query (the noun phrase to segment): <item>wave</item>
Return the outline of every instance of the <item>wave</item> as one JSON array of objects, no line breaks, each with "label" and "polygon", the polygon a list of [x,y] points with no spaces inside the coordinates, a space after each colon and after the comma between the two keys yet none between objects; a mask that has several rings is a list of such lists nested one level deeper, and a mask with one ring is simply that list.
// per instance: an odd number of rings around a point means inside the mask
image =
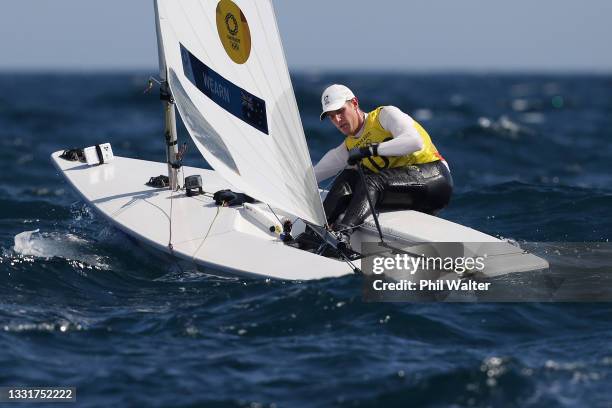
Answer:
[{"label": "wave", "polygon": [[47,259],[57,257],[72,261],[78,261],[98,269],[109,270],[110,266],[107,259],[105,257],[95,254],[95,249],[92,242],[70,233],[41,233],[39,229],[29,231],[25,231],[15,235],[13,250],[17,254],[25,256],[31,256]]}]

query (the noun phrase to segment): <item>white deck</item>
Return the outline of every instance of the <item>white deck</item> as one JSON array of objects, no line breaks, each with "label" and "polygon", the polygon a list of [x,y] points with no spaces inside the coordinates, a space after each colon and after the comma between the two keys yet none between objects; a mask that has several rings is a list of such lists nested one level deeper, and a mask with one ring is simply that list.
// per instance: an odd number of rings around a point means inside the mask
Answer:
[{"label": "white deck", "polygon": [[[354,273],[346,262],[320,256],[285,245],[266,226],[254,221],[253,212],[241,207],[217,207],[211,197],[204,195],[188,197],[184,193],[145,186],[150,177],[166,174],[167,164],[117,157],[110,163],[92,166],[59,158],[60,151],[51,155],[53,163],[82,197],[114,225],[128,234],[162,251],[206,267],[236,275],[293,280],[305,280],[337,277]],[[486,251],[489,258],[486,275],[491,276],[547,268],[547,262],[516,247],[473,229],[436,217],[413,211],[398,211],[380,214],[380,222],[387,242],[403,246],[413,243],[438,242],[463,243],[448,246],[449,255],[458,256],[473,255]],[[211,193],[232,187],[213,171],[185,166],[182,171],[187,175],[201,174],[205,191]],[[377,242],[378,236],[372,221],[352,236],[352,244],[357,249],[362,242]],[[254,205],[264,214],[269,211],[264,204]],[[484,248],[482,243],[496,243]],[[360,267],[360,261],[355,261],[355,266]]]},{"label": "white deck", "polygon": [[[257,276],[294,280],[318,279],[353,274],[352,269],[344,262],[319,256],[284,245],[276,236],[254,225],[242,216],[240,208],[216,207],[213,199],[203,195],[188,198],[183,192],[172,192],[168,189],[159,189],[145,186],[150,177],[167,173],[167,164],[120,157],[115,157],[111,163],[95,166],[59,159],[60,151],[52,155],[53,162],[79,194],[101,214],[126,233],[160,250],[203,266],[240,275]],[[202,178],[205,191],[212,192],[231,187],[210,170],[184,167],[185,175],[199,174]],[[173,250],[169,249],[171,231]]]}]

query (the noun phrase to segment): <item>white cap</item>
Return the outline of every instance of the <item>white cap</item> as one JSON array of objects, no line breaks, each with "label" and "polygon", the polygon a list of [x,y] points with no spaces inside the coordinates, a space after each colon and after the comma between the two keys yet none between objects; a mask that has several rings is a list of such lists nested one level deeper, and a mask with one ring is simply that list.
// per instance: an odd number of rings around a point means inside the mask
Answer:
[{"label": "white cap", "polygon": [[337,84],[333,84],[325,89],[322,94],[321,100],[322,106],[322,112],[319,118],[322,120],[326,117],[327,113],[341,108],[347,101],[351,100],[356,97],[351,90],[346,86]]}]

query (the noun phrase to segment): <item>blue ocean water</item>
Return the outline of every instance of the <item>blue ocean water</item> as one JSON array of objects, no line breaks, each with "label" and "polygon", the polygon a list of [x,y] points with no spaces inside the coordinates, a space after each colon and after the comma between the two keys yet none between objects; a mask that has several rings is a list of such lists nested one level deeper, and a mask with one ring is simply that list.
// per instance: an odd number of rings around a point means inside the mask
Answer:
[{"label": "blue ocean water", "polygon": [[[111,141],[116,154],[163,162],[162,109],[156,94],[143,93],[149,73],[99,74],[5,74],[0,74],[0,351],[0,386],[76,386],[78,406],[234,406],[239,407],[336,406],[610,406],[612,306],[606,303],[522,304],[365,303],[361,298],[361,279],[352,277],[311,282],[282,282],[217,278],[144,249],[91,211],[54,170],[48,154],[59,149]],[[485,232],[519,241],[608,242],[612,228],[612,176],[608,159],[612,156],[612,77],[588,75],[412,75],[373,73],[325,74],[304,73],[293,75],[294,86],[314,162],[342,140],[329,123],[318,121],[320,91],[331,82],[347,83],[359,96],[363,109],[393,103],[422,122],[451,166],[456,186],[453,201],[441,216]],[[206,166],[192,146],[185,163]],[[179,138],[188,141],[182,127]]]}]

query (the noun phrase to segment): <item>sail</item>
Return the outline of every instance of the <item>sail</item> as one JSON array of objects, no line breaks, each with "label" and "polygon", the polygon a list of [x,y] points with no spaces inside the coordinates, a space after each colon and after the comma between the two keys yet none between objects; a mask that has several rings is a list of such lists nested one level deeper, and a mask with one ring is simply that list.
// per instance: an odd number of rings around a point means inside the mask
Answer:
[{"label": "sail", "polygon": [[271,0],[156,0],[157,20],[160,51],[160,69],[164,70],[178,110],[195,144],[209,164],[234,187],[272,206],[317,225],[325,224],[325,216],[318,190],[280,38]]}]

